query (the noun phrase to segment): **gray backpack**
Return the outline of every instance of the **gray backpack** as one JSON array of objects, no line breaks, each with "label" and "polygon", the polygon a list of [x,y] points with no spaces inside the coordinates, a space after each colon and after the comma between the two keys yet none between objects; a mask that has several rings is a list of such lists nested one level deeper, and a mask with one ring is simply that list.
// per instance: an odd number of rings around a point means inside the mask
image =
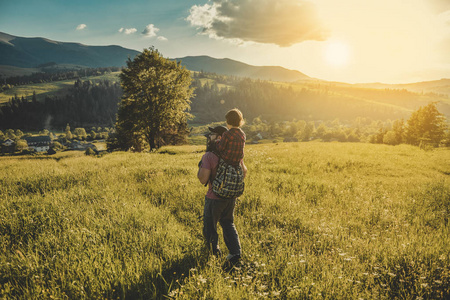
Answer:
[{"label": "gray backpack", "polygon": [[228,164],[225,160],[219,157],[219,162],[215,178],[212,182],[212,190],[218,197],[227,199],[236,198],[242,195],[244,191],[245,184],[244,183],[244,173],[241,164],[235,165]]}]

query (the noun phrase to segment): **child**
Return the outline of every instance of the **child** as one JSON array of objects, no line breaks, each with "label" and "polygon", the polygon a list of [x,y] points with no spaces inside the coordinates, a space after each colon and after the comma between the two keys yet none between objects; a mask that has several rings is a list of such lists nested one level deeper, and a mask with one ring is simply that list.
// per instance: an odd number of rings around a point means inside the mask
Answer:
[{"label": "child", "polygon": [[234,165],[239,165],[244,156],[244,148],[245,144],[246,136],[240,127],[244,124],[243,115],[239,109],[235,108],[227,112],[226,116],[226,120],[227,126],[229,130],[223,133],[222,138],[218,141],[216,141],[216,149],[219,153],[222,159],[229,164]]}]

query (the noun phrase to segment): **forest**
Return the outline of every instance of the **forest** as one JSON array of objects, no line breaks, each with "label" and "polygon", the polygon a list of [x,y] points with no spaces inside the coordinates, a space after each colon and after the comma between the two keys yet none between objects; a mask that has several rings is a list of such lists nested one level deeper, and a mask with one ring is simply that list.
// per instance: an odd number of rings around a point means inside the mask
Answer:
[{"label": "forest", "polygon": [[31,101],[23,97],[14,96],[7,104],[0,107],[0,129],[6,129],[11,128],[25,130],[58,129],[63,130],[68,122],[75,127],[108,126],[114,125],[117,111],[117,106],[121,96],[122,90],[119,84],[108,81],[102,81],[95,83],[78,79],[74,84],[67,92],[65,96],[59,97],[56,96],[52,97],[46,96],[43,102],[36,101],[36,95],[34,94]]}]

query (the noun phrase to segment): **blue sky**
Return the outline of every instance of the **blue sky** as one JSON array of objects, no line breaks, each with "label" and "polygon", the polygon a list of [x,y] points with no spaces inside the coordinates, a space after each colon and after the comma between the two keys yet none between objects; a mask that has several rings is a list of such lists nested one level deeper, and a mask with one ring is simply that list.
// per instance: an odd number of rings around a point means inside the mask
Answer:
[{"label": "blue sky", "polygon": [[193,55],[207,55],[218,58],[230,58],[254,65],[277,65],[297,70],[316,78],[354,83],[367,82],[403,83],[450,78],[450,0],[309,0],[132,0],[128,1],[108,0],[75,1],[59,0],[0,0],[0,31],[13,35],[27,37],[41,37],[64,42],[77,42],[89,45],[118,45],[140,51],[154,45],[164,56],[172,58]]}]

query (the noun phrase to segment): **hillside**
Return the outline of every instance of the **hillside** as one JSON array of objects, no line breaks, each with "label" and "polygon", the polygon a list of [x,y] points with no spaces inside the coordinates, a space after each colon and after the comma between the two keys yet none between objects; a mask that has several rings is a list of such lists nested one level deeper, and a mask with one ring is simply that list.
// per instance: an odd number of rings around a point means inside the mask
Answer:
[{"label": "hillside", "polygon": [[181,64],[191,71],[200,71],[224,75],[244,77],[255,79],[291,82],[299,80],[308,80],[313,79],[296,70],[290,70],[277,66],[254,66],[226,58],[222,59],[213,58],[208,56],[187,56],[189,57],[177,58],[174,60],[181,61]]},{"label": "hillside", "polygon": [[387,84],[377,83],[361,84],[357,84],[356,86],[373,88],[382,89],[388,88],[389,89],[404,89],[419,93],[431,93],[442,94],[450,96],[450,79],[440,79],[442,80],[429,81],[413,83],[403,84]]},{"label": "hillside", "polygon": [[68,64],[79,65],[89,67],[101,67],[124,66],[127,58],[136,56],[139,52],[134,50],[128,49],[118,46],[89,46],[78,43],[70,43],[60,42],[38,37],[32,38],[19,37],[0,32],[0,65],[14,66],[24,68],[33,68],[39,65],[51,62],[59,64]]}]

